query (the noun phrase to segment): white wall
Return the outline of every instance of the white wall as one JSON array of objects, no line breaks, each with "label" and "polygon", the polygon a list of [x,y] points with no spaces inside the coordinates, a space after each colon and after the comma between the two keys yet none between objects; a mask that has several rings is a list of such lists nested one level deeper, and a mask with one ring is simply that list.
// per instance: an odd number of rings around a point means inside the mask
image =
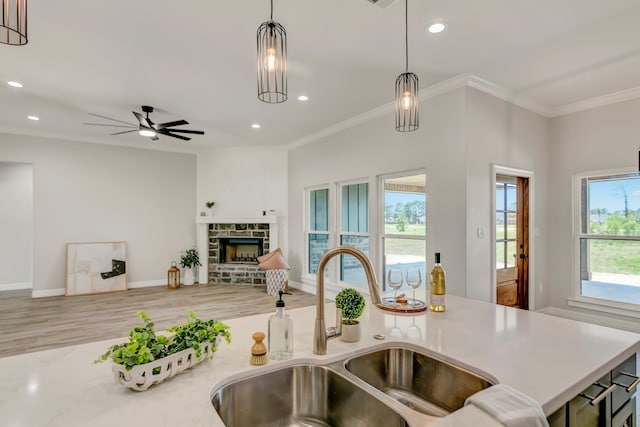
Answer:
[{"label": "white wall", "polygon": [[287,150],[282,148],[239,148],[237,149],[219,149],[198,151],[197,160],[197,212],[204,211],[206,201],[216,201],[212,215],[226,217],[259,217],[264,210],[275,210],[278,217],[279,225],[278,241],[286,254],[288,205],[287,201]]},{"label": "white wall", "polygon": [[[302,213],[305,187],[336,182],[357,178],[369,178],[372,192],[377,190],[377,176],[385,174],[422,168],[426,170],[427,180],[427,216],[428,238],[427,242],[428,268],[433,265],[433,252],[441,252],[447,273],[447,292],[459,295],[466,295],[466,252],[465,248],[466,224],[465,106],[465,89],[461,88],[421,103],[420,130],[409,133],[395,132],[393,112],[342,132],[307,145],[292,149],[289,153],[289,261],[293,267],[290,278],[300,281],[303,270],[305,245]],[[379,278],[381,270],[380,258],[373,252],[371,256]],[[376,252],[376,241],[371,241],[371,251]],[[372,219],[377,217],[377,212],[370,212]],[[370,230],[372,237],[377,230]]]},{"label": "white wall", "polygon": [[551,148],[549,162],[549,181],[553,188],[549,193],[549,214],[550,218],[549,243],[549,276],[552,289],[550,303],[554,307],[576,309],[567,307],[567,298],[571,296],[572,288],[573,244],[572,231],[573,223],[572,210],[573,206],[572,177],[574,173],[608,169],[631,168],[637,171],[638,149],[640,137],[640,100],[636,99],[555,118],[551,120]]},{"label": "white wall", "polygon": [[27,288],[32,287],[33,233],[33,168],[31,164],[25,163],[0,162],[0,290]]},{"label": "white wall", "polygon": [[195,244],[196,156],[192,154],[180,154],[5,134],[0,134],[0,161],[33,163],[34,173],[34,296],[56,295],[64,286],[66,242],[126,241],[128,252],[128,280],[140,284],[149,281],[163,283],[171,261],[177,259],[180,251]]},{"label": "white wall", "polygon": [[[495,208],[491,203],[491,194],[496,192],[492,185],[492,164],[533,172],[535,189],[534,200],[534,210],[535,229],[530,230],[530,241],[533,246],[533,252],[529,254],[532,263],[535,283],[529,283],[529,292],[535,303],[531,309],[547,306],[547,240],[548,230],[547,223],[548,153],[549,127],[547,119],[470,87],[467,91],[467,202],[468,222],[467,245],[468,297],[492,302],[492,286],[488,281],[492,268],[491,254],[494,243],[491,239],[491,213]],[[484,237],[478,238],[478,228],[484,231]]]}]

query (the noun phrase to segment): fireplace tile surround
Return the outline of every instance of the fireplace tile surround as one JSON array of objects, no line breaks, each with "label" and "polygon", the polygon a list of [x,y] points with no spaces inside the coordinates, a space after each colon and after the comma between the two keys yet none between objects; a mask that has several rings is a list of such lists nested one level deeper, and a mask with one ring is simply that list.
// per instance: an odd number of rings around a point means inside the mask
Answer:
[{"label": "fireplace tile surround", "polygon": [[228,217],[196,217],[198,248],[200,254],[208,254],[199,270],[199,282],[203,284],[202,278],[207,278],[207,283],[236,285],[246,284],[253,285],[265,285],[265,274],[258,266],[256,262],[251,260],[244,260],[231,263],[221,259],[221,240],[235,239],[258,239],[262,244],[261,252],[265,254],[269,252],[271,248],[277,248],[277,219],[274,215],[254,218]]}]

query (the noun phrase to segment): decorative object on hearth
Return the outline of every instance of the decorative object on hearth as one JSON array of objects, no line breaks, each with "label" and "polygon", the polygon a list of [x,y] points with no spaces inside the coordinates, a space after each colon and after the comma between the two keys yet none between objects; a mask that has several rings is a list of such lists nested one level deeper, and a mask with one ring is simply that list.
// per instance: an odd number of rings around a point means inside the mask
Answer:
[{"label": "decorative object on hearth", "polygon": [[361,327],[359,321],[355,320],[362,315],[366,303],[364,298],[360,292],[353,288],[347,288],[340,291],[335,298],[336,309],[341,313],[341,332],[340,339],[346,342],[355,342],[360,340],[361,336]]},{"label": "decorative object on hearth", "polygon": [[271,13],[269,21],[263,22],[259,27],[257,31],[257,53],[258,67],[257,71],[258,95],[258,100],[268,103],[281,103],[287,100],[287,50],[286,31],[284,27],[273,19],[273,0],[271,0]]},{"label": "decorative object on hearth", "polygon": [[256,257],[259,263],[259,267],[265,271],[267,291],[267,295],[276,295],[281,290],[287,292],[288,290],[288,276],[287,272],[292,269],[283,256],[280,247],[275,250],[262,256]]},{"label": "decorative object on hearth", "polygon": [[180,265],[184,270],[184,274],[183,285],[194,285],[194,277],[193,268],[201,265],[198,252],[196,248],[191,248],[182,252],[181,255]]},{"label": "decorative object on hearth", "polygon": [[208,212],[208,216],[212,216],[213,214],[213,210],[212,210],[215,204],[216,203],[212,201],[208,201],[204,203],[207,208]]},{"label": "decorative object on hearth", "polygon": [[177,262],[173,261],[170,268],[167,273],[167,284],[169,289],[178,289],[180,286],[180,270],[177,266]]},{"label": "decorative object on hearth", "polygon": [[178,126],[190,124],[185,120],[179,120],[162,123],[154,123],[149,117],[149,113],[154,112],[154,107],[143,105],[141,110],[146,114],[146,118],[140,112],[132,111],[138,122],[138,124],[131,123],[119,120],[96,114],[88,113],[92,115],[104,119],[110,120],[119,124],[89,123],[83,123],[86,125],[128,128],[130,129],[110,134],[111,135],[118,135],[137,131],[141,136],[148,137],[154,141],[159,139],[158,135],[163,135],[172,137],[184,141],[188,141],[192,139],[178,133],[187,134],[204,135],[204,131],[193,130],[174,128]]},{"label": "decorative object on hearth", "polygon": [[28,43],[27,28],[27,0],[0,0],[2,8],[1,12],[2,14],[0,22],[0,43],[11,45],[24,45]]},{"label": "decorative object on hearth", "polygon": [[220,341],[224,337],[228,344],[232,341],[228,325],[215,320],[201,321],[193,311],[187,310],[189,314],[189,319],[186,323],[169,327],[166,331],[174,334],[170,337],[155,334],[153,322],[143,310],[136,313],[145,325],[135,327],[129,332],[129,342],[113,345],[93,363],[98,363],[111,359],[113,363],[112,368],[115,381],[136,391],[145,391],[150,387],[174,376],[208,358],[213,360],[213,355]]},{"label": "decorative object on hearth", "polygon": [[395,91],[396,130],[400,132],[408,132],[417,130],[419,126],[418,107],[418,75],[408,71],[408,0],[405,0],[405,72],[399,75],[396,80]]},{"label": "decorative object on hearth", "polygon": [[97,243],[68,243],[67,248],[65,296],[123,291],[127,291],[126,256],[126,242],[99,242]]}]

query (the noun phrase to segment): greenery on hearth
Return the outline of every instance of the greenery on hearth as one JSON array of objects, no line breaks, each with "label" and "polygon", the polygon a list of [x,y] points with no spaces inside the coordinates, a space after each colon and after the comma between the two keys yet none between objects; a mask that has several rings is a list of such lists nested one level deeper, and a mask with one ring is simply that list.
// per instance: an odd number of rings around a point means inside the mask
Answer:
[{"label": "greenery on hearth", "polygon": [[341,310],[343,319],[342,324],[354,325],[358,323],[356,319],[362,315],[365,305],[365,300],[361,293],[353,288],[347,288],[340,291],[335,298],[336,307]]},{"label": "greenery on hearth", "polygon": [[199,319],[194,311],[188,310],[189,316],[188,322],[170,327],[167,331],[176,333],[172,338],[161,335],[156,335],[153,323],[146,312],[142,311],[137,312],[138,317],[143,321],[144,325],[135,327],[129,332],[129,342],[113,345],[93,363],[99,363],[110,358],[115,363],[123,365],[126,370],[131,370],[133,366],[145,364],[189,348],[194,348],[198,361],[201,357],[202,351],[201,344],[208,341],[211,345],[212,353],[217,350],[215,345],[218,336],[224,337],[228,344],[231,340],[229,326],[219,321],[211,320],[206,321]]},{"label": "greenery on hearth", "polygon": [[200,263],[199,256],[198,252],[196,248],[192,248],[184,251],[181,254],[180,266],[183,268],[190,268],[203,265]]}]

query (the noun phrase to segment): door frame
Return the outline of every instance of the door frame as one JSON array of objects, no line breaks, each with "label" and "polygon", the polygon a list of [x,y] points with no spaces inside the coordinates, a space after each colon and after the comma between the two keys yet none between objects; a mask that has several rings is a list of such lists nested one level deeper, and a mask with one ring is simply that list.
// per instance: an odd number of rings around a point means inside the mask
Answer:
[{"label": "door frame", "polygon": [[496,232],[495,228],[496,218],[495,205],[496,207],[496,175],[503,175],[517,177],[528,178],[529,182],[529,219],[528,223],[529,235],[529,248],[528,289],[528,307],[529,311],[536,311],[535,300],[536,291],[535,272],[535,237],[538,233],[535,227],[535,177],[533,171],[513,168],[495,164],[491,164],[491,173],[490,182],[491,186],[490,195],[490,216],[491,220],[490,233],[490,260],[491,264],[490,273],[490,288],[491,302],[495,304],[497,300],[496,294],[497,290],[496,279],[497,281],[496,264]]}]

